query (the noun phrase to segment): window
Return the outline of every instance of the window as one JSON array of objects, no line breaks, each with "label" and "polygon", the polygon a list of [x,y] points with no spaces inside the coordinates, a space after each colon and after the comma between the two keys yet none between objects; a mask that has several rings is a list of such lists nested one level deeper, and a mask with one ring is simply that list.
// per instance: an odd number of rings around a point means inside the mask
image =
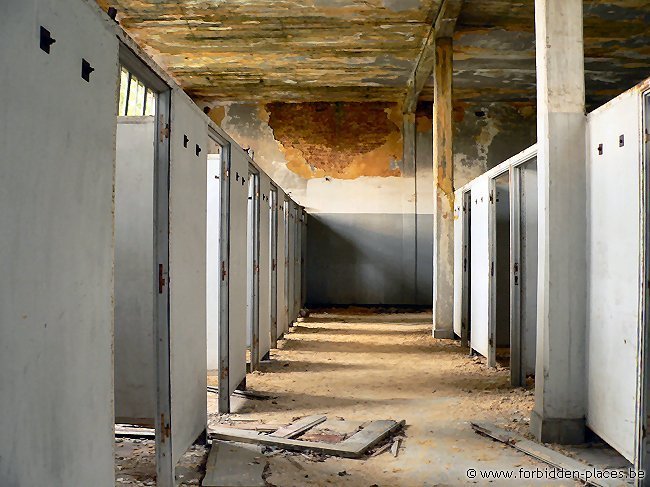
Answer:
[{"label": "window", "polygon": [[155,106],[156,100],[155,93],[149,89],[137,78],[125,68],[121,66],[120,85],[120,94],[118,108],[118,116],[155,116]]}]

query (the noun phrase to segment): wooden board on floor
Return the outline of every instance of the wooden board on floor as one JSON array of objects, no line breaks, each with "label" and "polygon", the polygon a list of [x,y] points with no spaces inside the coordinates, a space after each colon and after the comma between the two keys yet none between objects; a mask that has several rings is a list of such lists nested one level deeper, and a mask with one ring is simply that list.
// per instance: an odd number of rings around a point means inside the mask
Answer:
[{"label": "wooden board on floor", "polygon": [[202,483],[202,487],[265,487],[266,484],[262,476],[266,465],[266,461],[260,447],[256,445],[236,443],[227,443],[214,440],[206,465],[206,474]]},{"label": "wooden board on floor", "polygon": [[321,442],[314,442],[285,438],[280,438],[245,430],[239,430],[231,428],[217,428],[210,433],[210,437],[215,439],[235,442],[254,443],[294,451],[308,451],[325,455],[339,456],[349,458],[358,458],[386,437],[404,426],[405,421],[396,422],[391,420],[372,421],[362,430],[340,443],[332,444]]},{"label": "wooden board on floor", "polygon": [[[600,487],[619,487],[632,485],[631,483],[627,483],[623,480],[609,479],[595,479],[590,475],[594,472],[592,467],[528,439],[518,433],[499,428],[492,424],[483,422],[479,423],[471,422],[472,427],[477,433],[485,435],[510,446],[538,460],[548,464],[558,469],[565,471],[578,473],[576,480],[585,482],[589,485]],[[595,467],[599,470],[607,470],[607,467]]]},{"label": "wooden board on floor", "polygon": [[303,418],[293,423],[278,429],[274,432],[269,435],[271,436],[285,438],[295,438],[317,425],[326,421],[327,417],[320,415],[311,415]]}]

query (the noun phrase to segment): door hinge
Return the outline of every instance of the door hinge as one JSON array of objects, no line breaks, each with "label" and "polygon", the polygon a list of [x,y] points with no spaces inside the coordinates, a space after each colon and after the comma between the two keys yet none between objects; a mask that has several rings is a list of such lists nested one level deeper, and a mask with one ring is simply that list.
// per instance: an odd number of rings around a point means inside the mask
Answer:
[{"label": "door hinge", "polygon": [[514,285],[517,286],[518,286],[519,282],[519,274],[518,276],[519,270],[519,265],[518,263],[514,263],[514,268],[513,266],[514,274]]},{"label": "door hinge", "polygon": [[227,273],[225,263],[225,261],[221,261],[221,277],[222,281],[225,281],[226,279]]},{"label": "door hinge", "polygon": [[160,117],[160,124],[159,122],[160,130],[160,142],[163,142],[165,138],[169,139],[170,133],[170,128],[169,123],[164,123],[164,119],[162,115]]},{"label": "door hinge", "polygon": [[494,199],[493,193],[494,192],[490,191],[489,198],[490,203],[493,203]]},{"label": "door hinge", "polygon": [[161,413],[160,423],[161,435],[161,439],[163,442],[168,438],[170,437],[171,432],[171,428],[169,424],[169,422],[165,421],[165,415]]},{"label": "door hinge", "polygon": [[159,264],[159,294],[162,294],[165,283],[164,266],[163,264]]},{"label": "door hinge", "polygon": [[491,262],[490,274],[493,278],[494,274],[494,262]]}]

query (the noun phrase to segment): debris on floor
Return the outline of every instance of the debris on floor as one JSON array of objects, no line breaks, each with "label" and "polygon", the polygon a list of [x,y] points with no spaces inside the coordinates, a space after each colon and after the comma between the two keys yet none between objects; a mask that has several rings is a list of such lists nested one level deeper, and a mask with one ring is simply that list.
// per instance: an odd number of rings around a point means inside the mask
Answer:
[{"label": "debris on floor", "polygon": [[115,424],[115,436],[124,438],[147,439],[155,439],[155,429],[151,428],[134,425],[126,424]]},{"label": "debris on floor", "polygon": [[[278,397],[257,392],[250,390],[241,390],[237,389],[232,393],[233,395],[253,400],[268,400],[275,399]],[[218,394],[219,392],[218,387],[212,386],[207,386],[207,391],[211,393]]]},{"label": "debris on floor", "polygon": [[383,420],[370,422],[348,437],[344,434],[330,433],[321,434],[320,441],[312,441],[298,438],[305,432],[326,420],[326,416],[309,416],[280,429],[279,433],[265,434],[249,429],[218,426],[209,433],[210,438],[217,440],[234,442],[251,443],[279,449],[301,452],[314,453],[319,455],[358,458],[362,456],[379,443],[402,429],[406,421]]},{"label": "debris on floor", "polygon": [[267,462],[259,446],[250,444],[229,442],[213,441],[211,450],[207,460],[205,476],[201,485],[205,487],[263,487],[267,485],[263,477]]},{"label": "debris on floor", "polygon": [[[557,469],[567,472],[573,473],[573,478],[575,479],[597,487],[619,487],[626,484],[617,479],[595,479],[589,475],[591,466],[562,454],[543,445],[530,440],[515,432],[506,430],[487,422],[476,423],[472,422],[471,425],[475,432],[481,435],[486,436],[510,446],[517,450],[538,460],[548,464]],[[607,470],[607,467],[601,467],[600,470]]]}]

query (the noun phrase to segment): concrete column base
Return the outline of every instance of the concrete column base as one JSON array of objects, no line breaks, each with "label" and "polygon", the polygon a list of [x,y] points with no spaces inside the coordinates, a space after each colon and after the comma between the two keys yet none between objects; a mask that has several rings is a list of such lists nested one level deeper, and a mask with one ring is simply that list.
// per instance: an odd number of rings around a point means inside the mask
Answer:
[{"label": "concrete column base", "polygon": [[433,330],[433,337],[437,339],[455,339],[455,335],[453,331],[454,330]]},{"label": "concrete column base", "polygon": [[581,444],[585,442],[586,432],[586,424],[584,418],[569,419],[561,418],[543,418],[537,411],[533,410],[531,414],[530,423],[530,430],[537,440],[544,443],[568,444]]}]

